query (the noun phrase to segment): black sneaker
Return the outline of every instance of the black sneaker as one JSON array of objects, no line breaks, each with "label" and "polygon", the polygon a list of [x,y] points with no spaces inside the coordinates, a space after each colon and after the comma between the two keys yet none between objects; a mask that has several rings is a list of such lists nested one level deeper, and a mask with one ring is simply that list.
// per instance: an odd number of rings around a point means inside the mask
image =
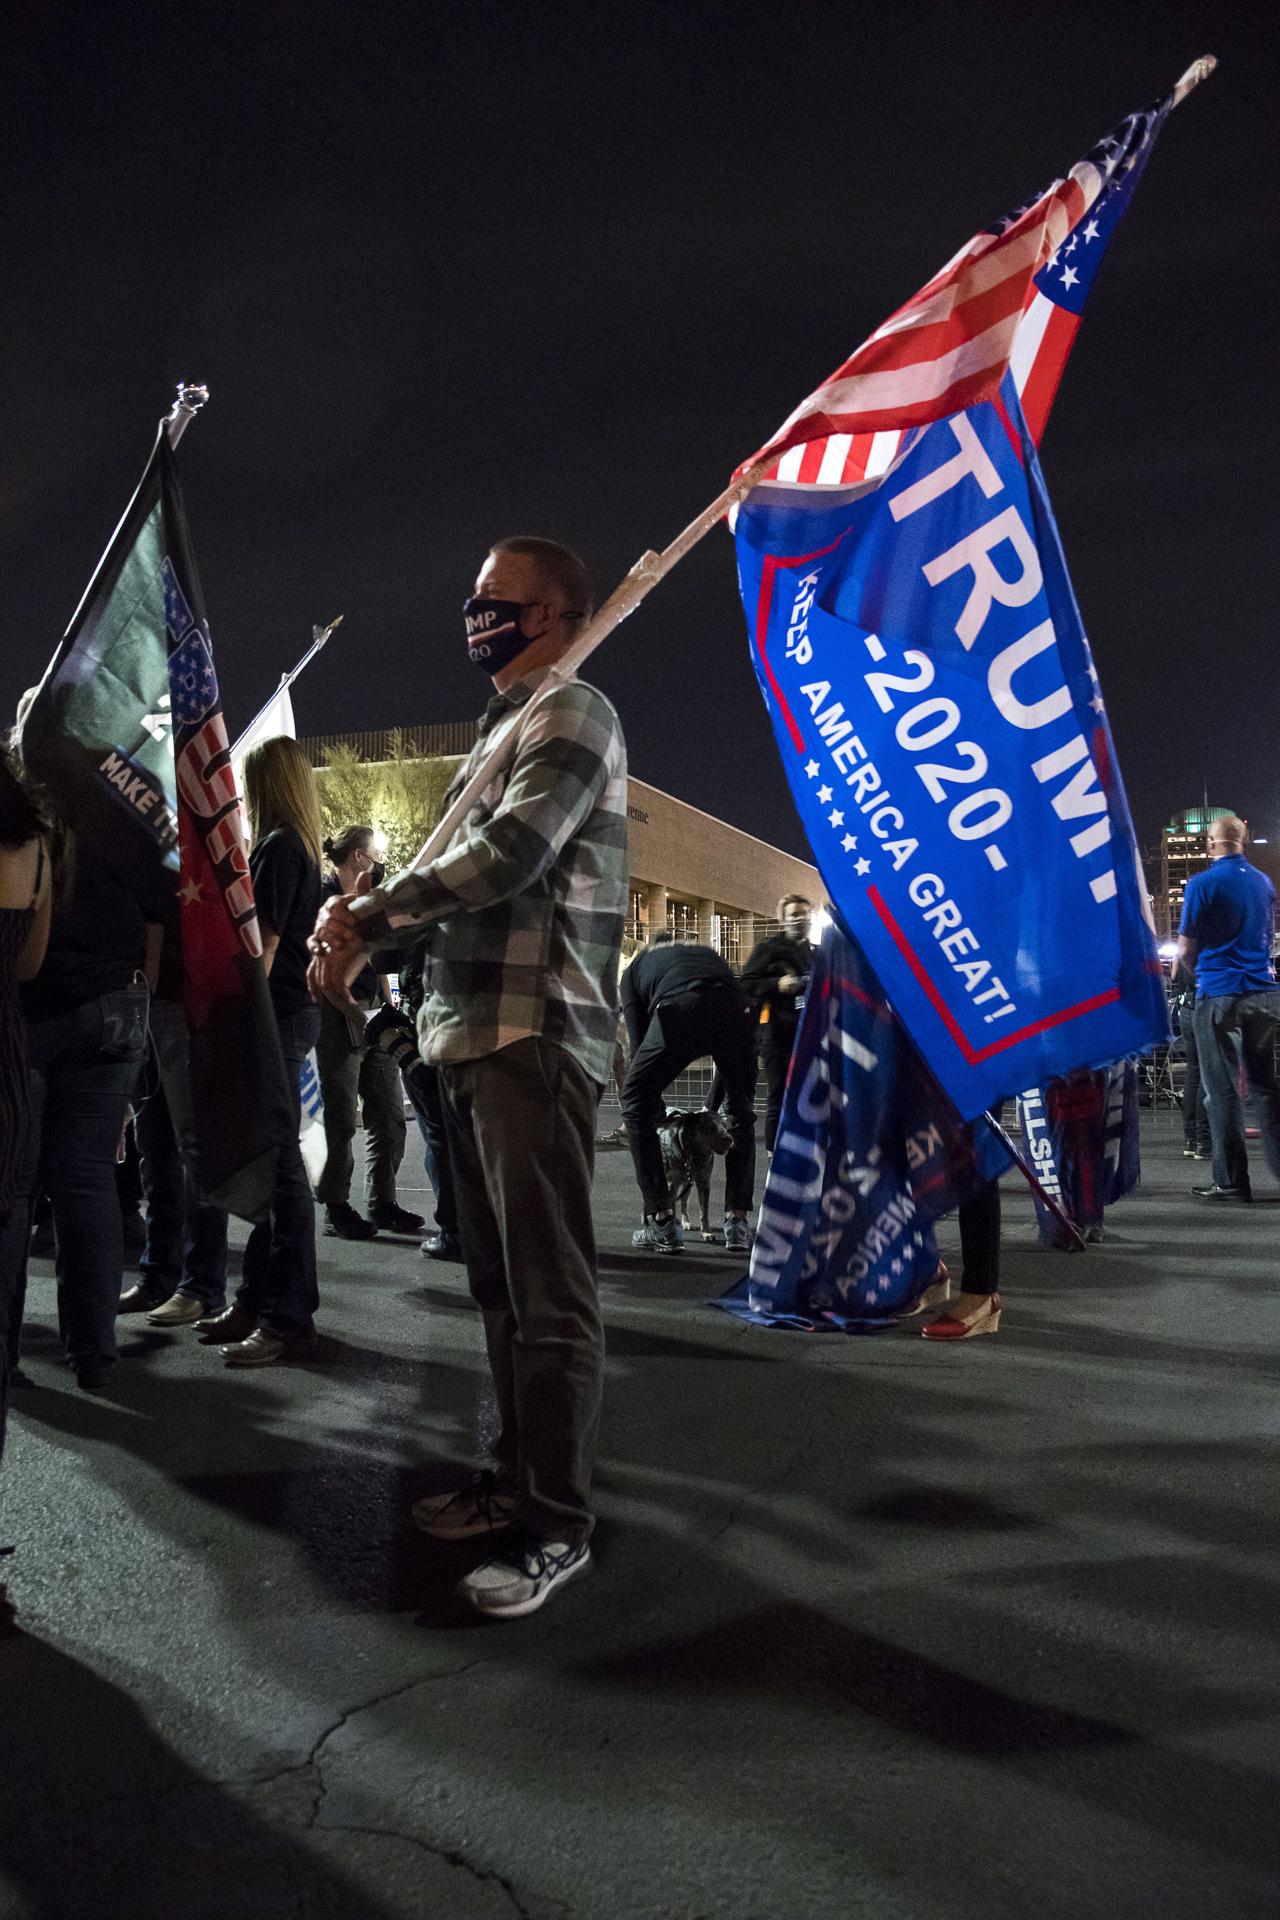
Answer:
[{"label": "black sneaker", "polygon": [[327,1206],[323,1231],[326,1236],[343,1238],[349,1240],[366,1240],[376,1236],[377,1226],[371,1221],[366,1219],[350,1204],[345,1202]]},{"label": "black sneaker", "polygon": [[405,1235],[415,1235],[421,1232],[425,1224],[424,1217],[411,1212],[394,1203],[373,1206],[369,1212],[374,1228]]},{"label": "black sneaker", "polygon": [[1221,1187],[1215,1184],[1205,1186],[1194,1186],[1191,1190],[1193,1196],[1203,1200],[1243,1204],[1251,1203],[1251,1190],[1239,1187]]}]

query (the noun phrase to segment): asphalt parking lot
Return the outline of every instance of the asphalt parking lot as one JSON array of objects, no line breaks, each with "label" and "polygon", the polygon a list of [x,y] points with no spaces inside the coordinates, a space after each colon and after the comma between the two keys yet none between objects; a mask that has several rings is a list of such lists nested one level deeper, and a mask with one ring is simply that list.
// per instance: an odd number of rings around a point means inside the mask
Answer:
[{"label": "asphalt parking lot", "polygon": [[107,1393],[82,1395],[57,1363],[50,1267],[36,1265],[27,1364],[38,1386],[17,1398],[0,1512],[24,1634],[0,1643],[3,1919],[218,1920],[261,1915],[327,1920],[824,1920],[1259,1916],[1280,1908],[1280,1681],[1276,1477],[1280,1364],[1280,1196],[1212,1215],[1192,1200],[1175,1115],[1146,1115],[1142,1189],[1110,1214],[1105,1243],[1077,1258],[1038,1249],[1027,1201],[1009,1189],[1003,1324],[998,1337],[938,1350],[905,1327],[874,1340],[761,1332],[704,1305],[739,1270],[721,1249],[696,1247],[665,1263],[629,1250],[636,1204],[625,1154],[601,1155],[596,1197],[609,1354],[596,1572],[527,1620],[500,1626],[460,1615],[450,1598],[468,1549],[435,1547],[407,1523],[408,1505],[471,1459],[490,1422],[478,1326],[460,1268],[422,1261],[413,1242],[321,1243],[324,1342],[314,1363],[235,1375],[187,1334],[134,1333]]}]

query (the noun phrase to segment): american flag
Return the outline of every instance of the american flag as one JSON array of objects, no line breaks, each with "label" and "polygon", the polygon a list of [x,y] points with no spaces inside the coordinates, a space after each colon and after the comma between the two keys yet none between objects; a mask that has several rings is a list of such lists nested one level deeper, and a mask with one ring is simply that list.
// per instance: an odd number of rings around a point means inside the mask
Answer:
[{"label": "american flag", "polygon": [[776,455],[764,478],[787,485],[844,487],[878,478],[891,469],[911,431],[996,396],[1007,369],[1012,374],[1031,433],[1039,441],[1102,254],[1138,183],[1165,115],[1173,103],[1172,95],[1153,108],[1129,117],[1060,180],[970,239],[943,269],[869,337],[786,421],[738,473]]}]

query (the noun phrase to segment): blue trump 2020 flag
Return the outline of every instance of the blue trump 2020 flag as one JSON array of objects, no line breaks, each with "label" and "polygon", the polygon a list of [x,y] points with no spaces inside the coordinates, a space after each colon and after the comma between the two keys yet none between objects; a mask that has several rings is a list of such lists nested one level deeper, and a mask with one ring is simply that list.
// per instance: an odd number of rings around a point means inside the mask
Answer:
[{"label": "blue trump 2020 flag", "polygon": [[1013,1159],[1008,1144],[985,1117],[966,1126],[906,1037],[869,965],[840,928],[832,925],[820,942],[796,1042],[746,1279],[715,1303],[744,1319],[769,1325],[873,1334],[913,1309],[938,1268],[934,1222],[1003,1172]]},{"label": "blue trump 2020 flag", "polygon": [[1165,1001],[1134,836],[1099,686],[1036,456],[1011,376],[995,397],[914,432],[884,479],[847,488],[756,488],[739,512],[736,531],[740,583],[756,667],[802,821],[828,890],[912,1036],[963,1116],[975,1116],[1009,1093],[1146,1048],[1167,1036]]}]

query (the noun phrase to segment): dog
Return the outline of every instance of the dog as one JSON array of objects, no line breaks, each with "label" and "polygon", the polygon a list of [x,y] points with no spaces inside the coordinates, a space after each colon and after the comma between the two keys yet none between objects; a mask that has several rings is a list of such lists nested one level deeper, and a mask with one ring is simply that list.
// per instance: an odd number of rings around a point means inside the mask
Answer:
[{"label": "dog", "polygon": [[702,1241],[713,1241],[721,1237],[710,1228],[710,1181],[714,1156],[726,1154],[733,1144],[733,1134],[718,1114],[703,1110],[667,1109],[658,1134],[673,1205],[683,1230],[689,1231],[688,1202],[691,1191],[696,1189],[700,1215],[699,1230]]}]

